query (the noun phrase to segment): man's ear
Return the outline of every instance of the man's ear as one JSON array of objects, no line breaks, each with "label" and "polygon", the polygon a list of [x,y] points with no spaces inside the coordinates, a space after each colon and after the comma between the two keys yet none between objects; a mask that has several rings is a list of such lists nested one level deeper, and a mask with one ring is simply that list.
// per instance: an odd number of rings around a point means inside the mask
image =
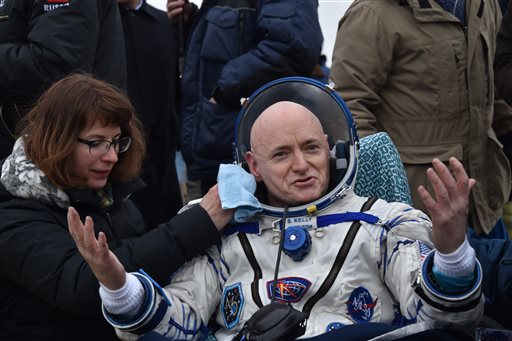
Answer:
[{"label": "man's ear", "polygon": [[329,147],[328,135],[326,134],[324,134],[325,144],[327,151],[330,152]]},{"label": "man's ear", "polygon": [[247,164],[249,168],[250,173],[254,176],[257,182],[259,182],[261,181],[261,177],[258,171],[258,167],[257,162],[254,155],[251,151],[247,151],[245,154],[245,158],[247,162]]}]

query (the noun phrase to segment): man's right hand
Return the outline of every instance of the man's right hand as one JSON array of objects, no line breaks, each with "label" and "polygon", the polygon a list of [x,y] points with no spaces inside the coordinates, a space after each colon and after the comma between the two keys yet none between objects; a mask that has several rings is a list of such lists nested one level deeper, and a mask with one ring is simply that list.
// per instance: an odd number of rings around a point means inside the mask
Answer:
[{"label": "man's right hand", "polygon": [[183,14],[184,20],[186,22],[190,16],[192,12],[192,6],[188,0],[167,0],[167,14],[169,18],[173,20],[177,19],[180,14]]},{"label": "man's right hand", "polygon": [[100,232],[97,239],[94,234],[94,227],[92,217],[86,217],[85,224],[81,221],[77,211],[73,207],[69,207],[67,216],[69,231],[74,240],[81,255],[91,268],[98,281],[105,287],[110,290],[116,290],[122,288],[126,281],[126,272],[124,267],[114,253],[109,250],[105,234]]}]

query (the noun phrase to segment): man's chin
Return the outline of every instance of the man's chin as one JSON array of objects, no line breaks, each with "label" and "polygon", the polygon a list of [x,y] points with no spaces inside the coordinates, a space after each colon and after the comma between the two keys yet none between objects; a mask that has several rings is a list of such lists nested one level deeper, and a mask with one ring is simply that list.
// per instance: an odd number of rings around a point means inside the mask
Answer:
[{"label": "man's chin", "polygon": [[300,206],[309,204],[321,198],[321,195],[315,194],[314,194],[307,196],[303,196],[294,201],[294,203],[289,206]]}]

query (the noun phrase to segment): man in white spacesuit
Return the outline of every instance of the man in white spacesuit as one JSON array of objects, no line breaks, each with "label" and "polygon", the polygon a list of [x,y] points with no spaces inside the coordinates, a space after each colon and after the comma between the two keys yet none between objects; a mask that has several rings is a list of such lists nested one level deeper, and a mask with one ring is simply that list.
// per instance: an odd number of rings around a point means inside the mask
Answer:
[{"label": "man in white spacesuit", "polygon": [[[189,340],[204,332],[212,320],[221,327],[214,333],[218,340],[257,340],[256,333],[245,324],[259,309],[273,302],[288,303],[307,317],[307,324],[302,320],[294,329],[306,328],[303,337],[312,337],[357,323],[375,322],[393,326],[387,335],[402,336],[433,328],[457,328],[471,332],[480,318],[483,310],[483,298],[481,294],[481,270],[465,234],[469,191],[474,184],[456,159],[449,160],[454,176],[440,160],[434,160],[428,175],[438,197],[432,198],[422,186],[419,191],[432,217],[432,223],[425,214],[403,203],[388,203],[382,200],[370,201],[353,193],[351,186],[355,179],[357,142],[349,141],[349,153],[343,162],[336,162],[344,171],[343,180],[333,188],[333,161],[339,154],[333,152],[326,126],[316,113],[296,101],[276,100],[249,119],[245,146],[242,128],[238,131],[237,152],[243,154],[243,162],[259,185],[258,198],[264,209],[248,222],[231,227],[220,245],[184,265],[173,277],[169,285],[162,290],[144,273],[126,274],[120,264],[104,243],[99,244],[91,234],[85,236],[81,226],[70,226],[79,248],[102,284],[100,291],[105,318],[116,328],[121,338],[131,340],[149,332],[171,339]],[[349,140],[355,134],[349,113],[345,112],[346,126],[353,130],[345,136]],[[321,96],[338,96],[327,92]]]}]

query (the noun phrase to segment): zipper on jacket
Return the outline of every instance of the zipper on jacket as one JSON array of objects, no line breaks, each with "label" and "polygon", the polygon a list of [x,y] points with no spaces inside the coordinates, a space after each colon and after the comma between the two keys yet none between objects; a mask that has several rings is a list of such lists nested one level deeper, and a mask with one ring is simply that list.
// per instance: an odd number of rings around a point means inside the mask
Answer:
[{"label": "zipper on jacket", "polygon": [[241,48],[243,40],[242,39],[243,35],[244,21],[244,13],[241,11],[239,11],[239,36],[238,51],[238,55],[241,55],[242,53],[242,48]]},{"label": "zipper on jacket", "polygon": [[469,94],[469,80],[467,62],[469,48],[468,33],[468,27],[467,23],[463,25],[463,30],[465,39],[466,47],[466,62],[464,68],[465,82],[466,88],[467,89]]},{"label": "zipper on jacket", "polygon": [[111,230],[113,231],[113,226],[110,214],[111,213],[107,212],[105,214],[107,218],[108,223]]},{"label": "zipper on jacket", "polygon": [[240,12],[239,18],[240,22],[240,32],[239,30],[240,37],[242,35],[244,23],[244,14],[241,10]]},{"label": "zipper on jacket", "polygon": [[481,0],[480,3],[479,10],[478,8],[477,16],[478,18],[482,18],[484,9],[484,0]]},{"label": "zipper on jacket", "polygon": [[106,211],[105,214],[109,228],[112,234],[114,240],[112,242],[116,244],[113,244],[117,247],[121,246],[122,244],[121,240],[116,232],[114,227],[112,221],[111,217],[110,212]]},{"label": "zipper on jacket", "polygon": [[[466,17],[465,23],[459,23],[461,24],[465,40],[466,48],[466,59],[468,54],[468,52],[467,54],[468,48],[468,23],[470,18]],[[464,66],[465,84],[466,90],[469,90],[468,75],[467,70],[468,72],[467,64]],[[468,5],[466,1],[465,6],[465,10],[467,14],[467,7]]]}]

